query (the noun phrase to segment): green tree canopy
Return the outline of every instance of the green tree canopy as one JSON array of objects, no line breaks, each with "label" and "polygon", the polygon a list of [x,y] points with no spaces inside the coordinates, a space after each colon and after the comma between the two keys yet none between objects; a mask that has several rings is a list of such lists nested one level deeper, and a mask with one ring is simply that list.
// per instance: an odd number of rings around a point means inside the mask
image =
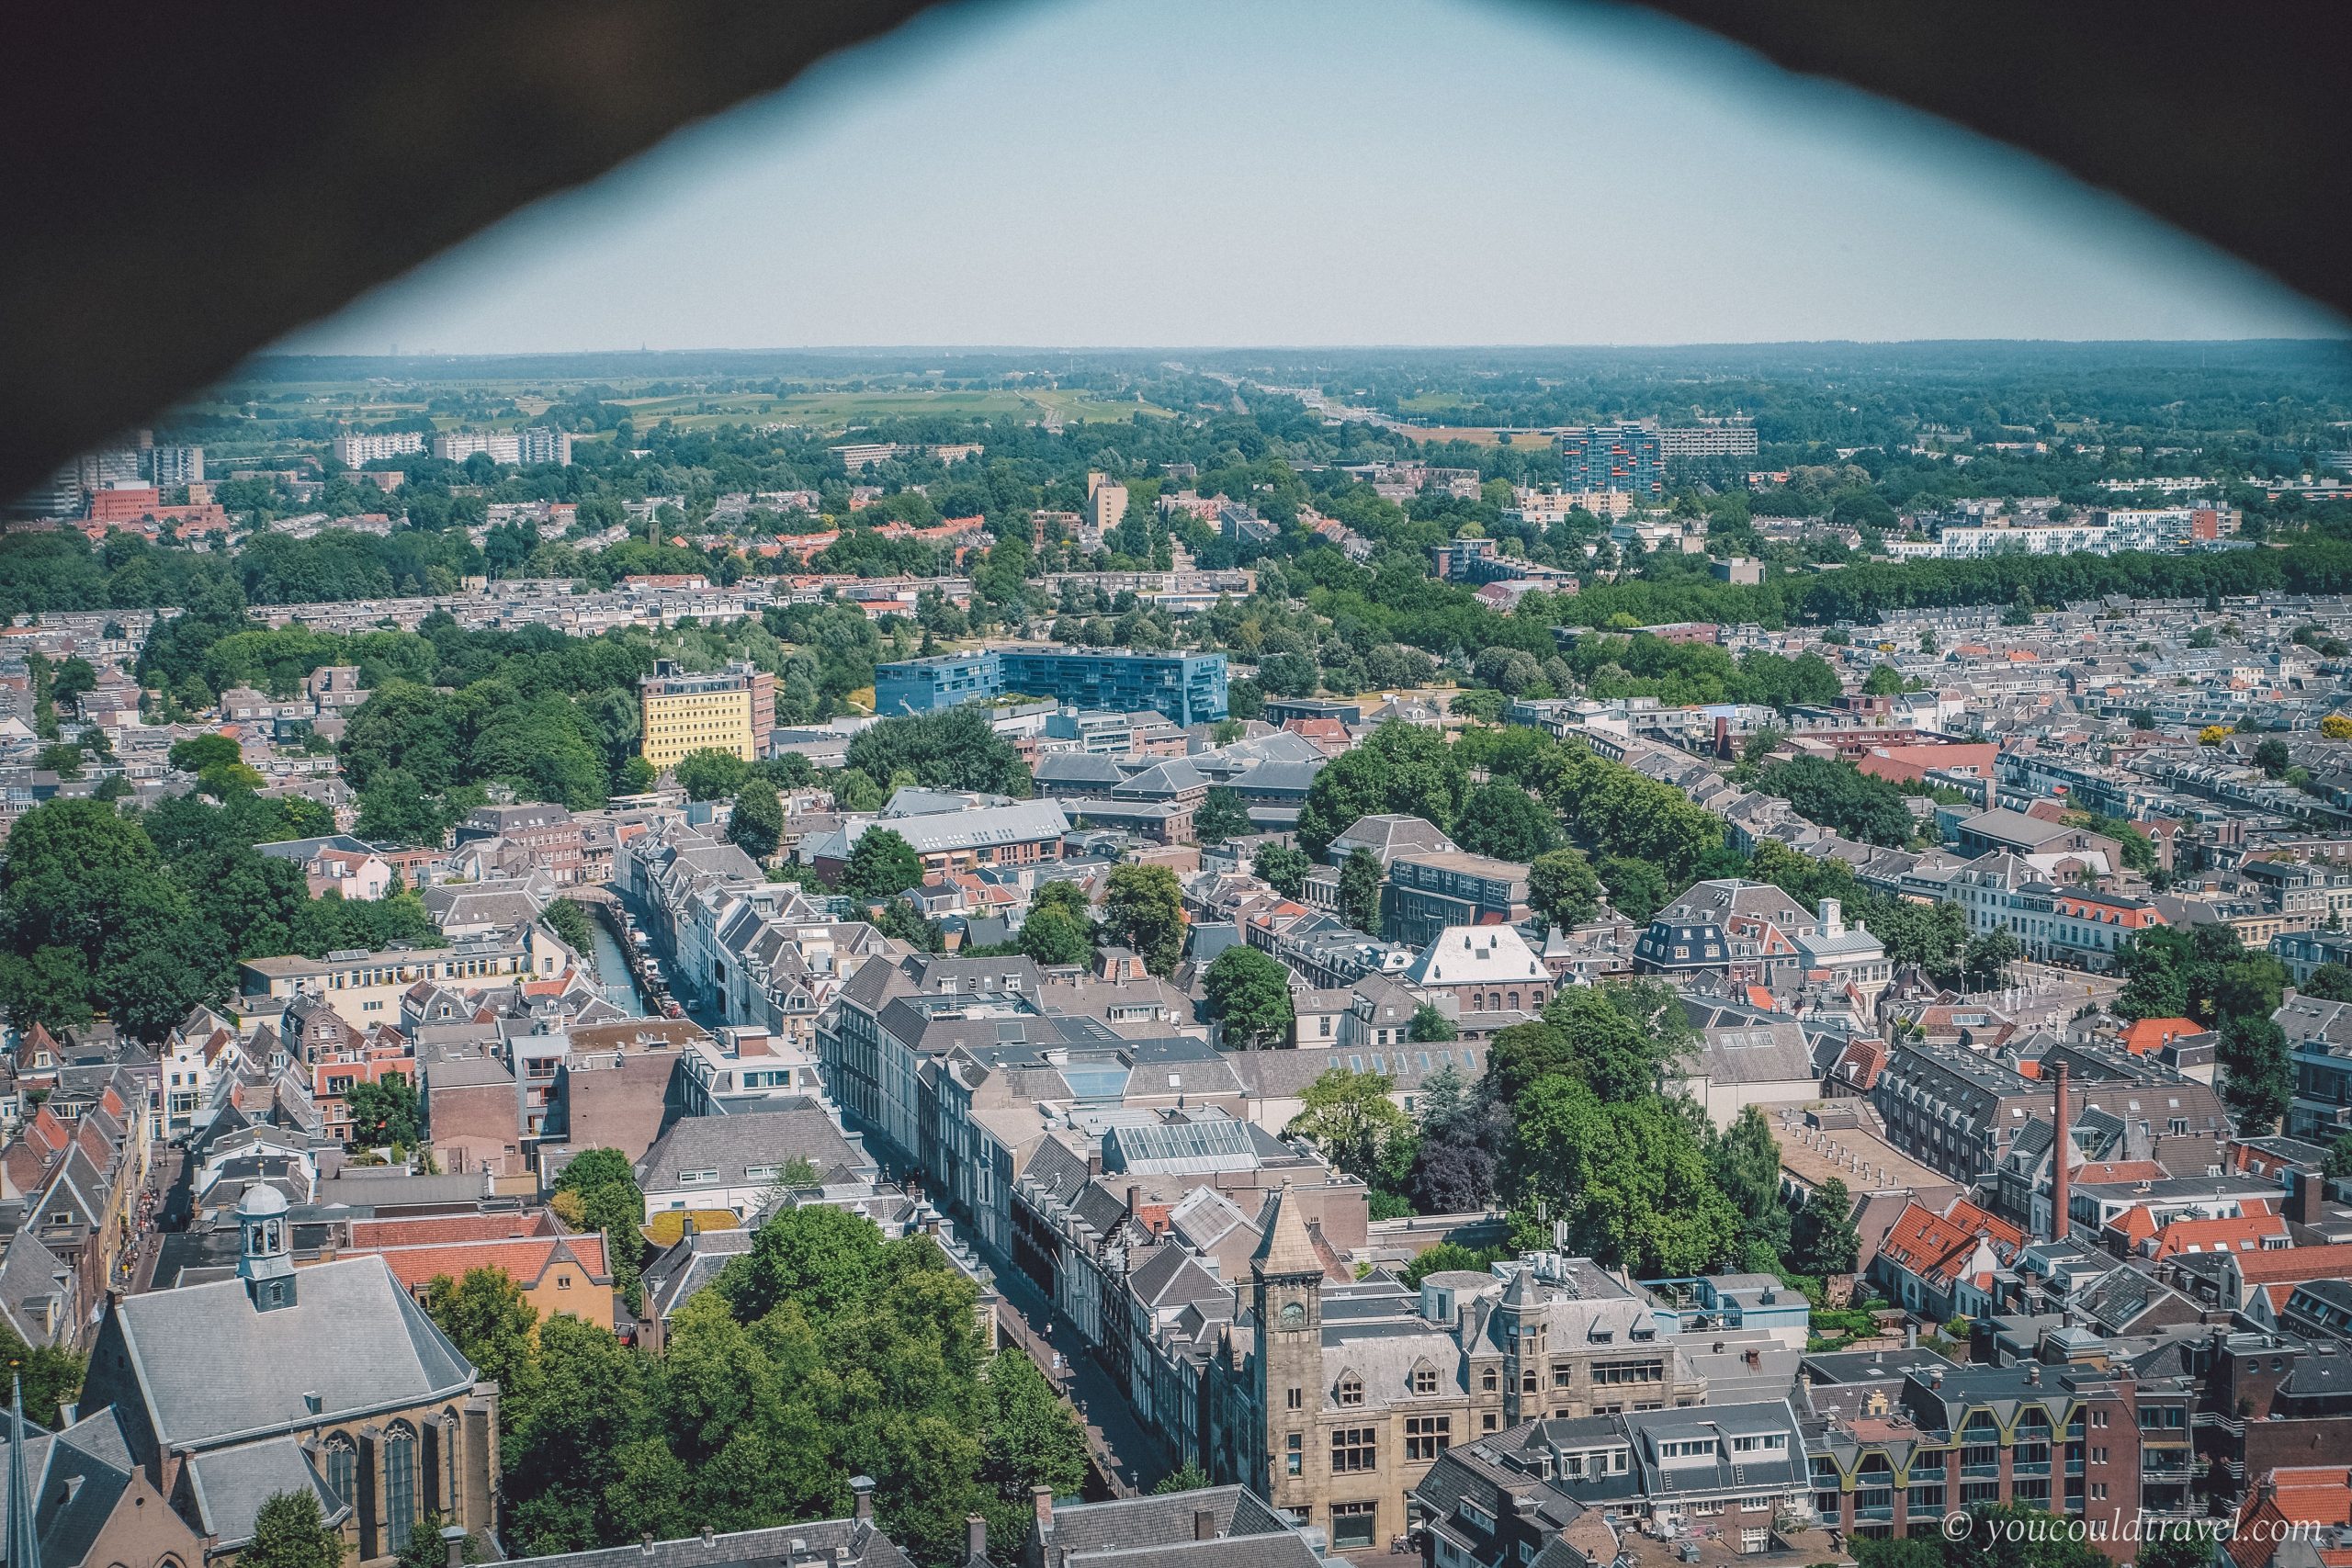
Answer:
[{"label": "green tree canopy", "polygon": [[251,1568],[340,1568],[344,1553],[341,1537],[323,1521],[316,1492],[306,1489],[273,1494],[263,1502],[255,1515],[254,1538],[239,1555],[239,1562]]},{"label": "green tree canopy", "polygon": [[1211,964],[1202,980],[1211,1017],[1224,1024],[1223,1040],[1229,1049],[1272,1048],[1284,1043],[1295,1016],[1287,971],[1278,963],[1255,948],[1238,944],[1220,953]]},{"label": "green tree canopy", "polygon": [[750,773],[750,764],[731,750],[711,747],[688,753],[673,765],[673,772],[679,786],[685,790],[690,800],[706,801],[726,798],[741,790]]},{"label": "green tree canopy", "polygon": [[1126,947],[1140,957],[1150,974],[1165,976],[1174,969],[1183,948],[1185,927],[1181,887],[1172,871],[1163,865],[1126,864],[1114,869],[1109,878],[1101,923],[1105,942]]},{"label": "green tree canopy", "polygon": [[861,902],[876,902],[922,884],[922,870],[920,857],[900,833],[886,828],[871,827],[860,836],[843,869],[843,890]]},{"label": "green tree canopy", "polygon": [[781,798],[775,785],[763,777],[753,776],[747,779],[737,795],[729,821],[729,839],[755,860],[763,861],[775,854],[782,839],[785,818]]},{"label": "green tree canopy", "polygon": [[1412,1122],[1390,1098],[1395,1081],[1383,1074],[1333,1067],[1320,1074],[1303,1092],[1303,1109],[1284,1129],[1284,1135],[1304,1141],[1337,1168],[1380,1190],[1399,1189],[1412,1164],[1416,1139]]}]

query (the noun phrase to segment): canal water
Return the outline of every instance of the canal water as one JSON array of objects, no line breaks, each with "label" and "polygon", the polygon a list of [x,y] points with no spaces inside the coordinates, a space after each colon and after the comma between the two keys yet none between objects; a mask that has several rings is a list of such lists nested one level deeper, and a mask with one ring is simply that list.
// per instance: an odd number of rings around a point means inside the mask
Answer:
[{"label": "canal water", "polygon": [[590,909],[591,948],[600,984],[605,996],[627,1014],[633,1017],[648,1016],[648,1010],[638,990],[619,942],[599,913]]}]

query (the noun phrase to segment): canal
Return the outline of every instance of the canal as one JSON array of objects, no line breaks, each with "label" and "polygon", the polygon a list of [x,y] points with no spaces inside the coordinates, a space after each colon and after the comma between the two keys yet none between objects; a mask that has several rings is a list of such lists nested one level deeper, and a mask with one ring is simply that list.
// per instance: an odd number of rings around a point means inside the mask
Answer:
[{"label": "canal", "polygon": [[609,924],[597,911],[590,910],[591,953],[604,994],[616,1005],[631,1017],[648,1016],[649,1011],[636,986],[628,961]]}]

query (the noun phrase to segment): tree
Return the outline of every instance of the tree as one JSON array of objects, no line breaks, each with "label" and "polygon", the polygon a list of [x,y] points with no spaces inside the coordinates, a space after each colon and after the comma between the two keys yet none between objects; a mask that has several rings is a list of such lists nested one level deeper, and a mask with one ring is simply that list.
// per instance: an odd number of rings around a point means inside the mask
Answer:
[{"label": "tree", "polygon": [[736,797],[729,822],[729,839],[754,860],[764,862],[775,854],[782,838],[785,819],[781,798],[775,785],[763,777],[753,776],[746,780]]},{"label": "tree", "polygon": [[2200,729],[2198,736],[2199,744],[2202,747],[2214,748],[2225,743],[2232,732],[2228,727],[2222,725],[2209,725]]},{"label": "tree", "polygon": [[527,1402],[536,1385],[537,1369],[535,1333],[538,1314],[517,1283],[503,1268],[481,1267],[468,1269],[459,1280],[436,1277],[428,1285],[425,1305],[432,1317],[482,1377],[496,1381],[510,1405]]},{"label": "tree", "polygon": [[1400,1187],[1412,1164],[1415,1140],[1413,1123],[1390,1098],[1395,1081],[1384,1074],[1335,1067],[1327,1069],[1304,1089],[1302,1111],[1284,1128],[1284,1136],[1302,1140],[1339,1169],[1376,1190],[1393,1190]]},{"label": "tree", "polygon": [[1605,1104],[1583,1082],[1555,1073],[1535,1082],[1520,1099],[1512,1167],[1521,1190],[1528,1201],[1539,1200],[1567,1226],[1570,1249],[1642,1275],[1704,1273],[1733,1257],[1741,1227],[1741,1214],[1715,1184],[1690,1118],[1654,1095],[1631,1104]]},{"label": "tree", "polygon": [[[412,1529],[408,1543],[395,1558],[399,1568],[444,1568],[447,1561],[446,1543],[440,1539],[442,1530],[451,1522],[445,1511],[427,1510]],[[468,1565],[482,1562],[479,1541],[468,1533],[460,1549],[460,1562]]]},{"label": "tree", "polygon": [[2346,1133],[2339,1135],[2331,1146],[2324,1165],[2324,1175],[2332,1179],[2352,1177],[2352,1133]]},{"label": "tree", "polygon": [[1366,847],[1354,848],[1341,865],[1338,891],[1340,918],[1352,928],[1376,937],[1381,932],[1381,897],[1385,869],[1377,855]]},{"label": "tree", "polygon": [[877,903],[896,894],[923,885],[922,860],[901,834],[889,829],[872,827],[860,836],[844,867],[842,887],[852,897],[865,903]]},{"label": "tree", "polygon": [[879,1264],[885,1245],[878,1228],[860,1214],[829,1205],[813,1204],[781,1209],[753,1235],[752,1248],[741,1263],[728,1266],[718,1283],[736,1316],[747,1322],[764,1318],[782,1303],[794,1302],[812,1315],[830,1315],[853,1303]]},{"label": "tree", "polygon": [[1316,774],[1301,810],[1298,828],[1299,845],[1310,858],[1321,858],[1333,840],[1363,816],[1395,813],[1421,817],[1442,829],[1451,828],[1460,814],[1466,789],[1466,772],[1442,733],[1393,719],[1379,726],[1360,745],[1334,759]]},{"label": "tree", "polygon": [[1711,1171],[1719,1188],[1740,1213],[1743,1222],[1743,1241],[1751,1247],[1760,1245],[1767,1258],[1786,1254],[1790,1234],[1790,1218],[1780,1198],[1780,1150],[1759,1108],[1748,1105],[1723,1134],[1710,1137],[1707,1152]]},{"label": "tree", "polygon": [[1859,1258],[1860,1237],[1852,1217],[1853,1205],[1849,1191],[1840,1179],[1831,1177],[1815,1189],[1794,1218],[1792,1258],[1799,1273],[1824,1277],[1852,1273]]},{"label": "tree", "polygon": [[1571,929],[1592,919],[1598,914],[1601,897],[1601,885],[1586,856],[1574,849],[1559,849],[1536,856],[1530,866],[1530,904],[1555,929]]},{"label": "tree", "polygon": [[986,714],[972,707],[956,707],[925,715],[888,717],[853,736],[846,753],[846,764],[876,781],[888,781],[902,773],[910,773],[918,785],[927,789],[980,792],[1025,798],[1033,792],[1030,772],[1010,742],[996,733]]},{"label": "tree", "polygon": [[1189,1461],[1162,1478],[1152,1489],[1151,1495],[1168,1495],[1204,1489],[1213,1484],[1210,1477],[1195,1464]]},{"label": "tree", "polygon": [[1060,1399],[1026,1352],[1017,1347],[1000,1350],[987,1364],[983,1455],[979,1473],[996,1506],[988,1511],[993,1539],[1016,1540],[1019,1524],[1034,1516],[1033,1487],[1046,1486],[1056,1496],[1077,1495],[1086,1479],[1088,1458],[1085,1438],[1070,1407]]},{"label": "tree", "polygon": [[673,776],[691,800],[705,801],[721,799],[741,790],[750,772],[750,765],[731,750],[710,748],[689,752],[673,765]]},{"label": "tree", "polygon": [[1458,1038],[1458,1031],[1453,1021],[1430,1003],[1423,1002],[1417,1006],[1410,1025],[1410,1040],[1416,1043],[1430,1043],[1449,1042]]},{"label": "tree", "polygon": [[2294,1070],[2283,1030],[2265,1013],[2244,1013],[2228,1018],[2222,1025],[2215,1056],[2223,1072],[2220,1088],[2242,1134],[2268,1134],[2282,1117],[2294,1090]]},{"label": "tree", "polygon": [[1785,798],[1800,816],[1847,836],[1896,848],[1909,840],[1916,829],[1901,792],[1886,780],[1862,773],[1852,763],[1811,757],[1802,757],[1761,770],[1757,778],[1759,789]]},{"label": "tree", "polygon": [[344,1553],[341,1537],[323,1521],[316,1492],[307,1488],[273,1494],[261,1504],[255,1516],[253,1540],[238,1556],[243,1568],[340,1568]]},{"label": "tree", "polygon": [[363,1148],[390,1145],[405,1147],[413,1146],[419,1141],[420,1110],[418,1096],[409,1077],[395,1071],[375,1080],[354,1083],[345,1094],[345,1105],[352,1120],[351,1147]]},{"label": "tree", "polygon": [[577,1224],[585,1229],[606,1235],[615,1282],[633,1312],[638,1305],[643,1247],[641,1228],[645,1222],[644,1199],[628,1159],[616,1148],[597,1147],[582,1151],[564,1167],[554,1186],[557,1195],[570,1195],[578,1211]]},{"label": "tree", "polygon": [[1214,844],[1234,837],[1248,835],[1254,830],[1246,805],[1236,792],[1228,788],[1211,788],[1195,814],[1193,826],[1196,839],[1202,844]]},{"label": "tree", "polygon": [[2301,995],[2323,1000],[2340,1001],[2352,1000],[2352,968],[2329,962],[2315,967],[2299,989]]},{"label": "tree", "polygon": [[1609,892],[1610,902],[1621,915],[1636,924],[1645,923],[1668,901],[1669,889],[1664,872],[1653,862],[1630,856],[1604,856],[1595,866],[1600,880]]},{"label": "tree", "polygon": [[1306,875],[1313,869],[1314,862],[1302,851],[1270,840],[1261,844],[1253,857],[1252,867],[1254,874],[1287,899],[1300,897]]},{"label": "tree", "polygon": [[1083,964],[1088,961],[1093,943],[1091,921],[1081,915],[1073,915],[1064,905],[1034,905],[1016,939],[1021,952],[1045,965]]},{"label": "tree", "polygon": [[1893,665],[1880,664],[1873,668],[1861,688],[1862,694],[1870,695],[1887,695],[1901,694],[1905,689],[1904,678]]},{"label": "tree", "polygon": [[1974,936],[1967,942],[1962,965],[1964,979],[1970,988],[1979,990],[1996,989],[2005,984],[2007,965],[2021,956],[2022,949],[2014,935],[2005,927]]},{"label": "tree", "polygon": [[1221,953],[1209,965],[1203,981],[1210,1016],[1223,1024],[1222,1039],[1228,1049],[1272,1048],[1284,1043],[1295,1018],[1287,970],[1256,948],[1237,944]]},{"label": "tree", "polygon": [[540,920],[560,940],[575,953],[586,954],[594,944],[590,919],[580,904],[571,898],[563,897],[552,900],[541,912]]},{"label": "tree", "polygon": [[191,774],[201,774],[210,768],[243,763],[243,751],[237,741],[224,735],[209,733],[183,739],[173,743],[167,753],[168,765],[175,770]]},{"label": "tree", "polygon": [[6,1323],[0,1323],[0,1359],[15,1369],[21,1382],[27,1418],[54,1430],[65,1424],[60,1418],[59,1406],[79,1398],[86,1368],[85,1357],[71,1349],[49,1345],[30,1347]]},{"label": "tree", "polygon": [[1523,787],[1509,780],[1490,779],[1470,794],[1453,834],[1464,850],[1507,861],[1526,863],[1559,847],[1563,837],[1555,814],[1533,799]]},{"label": "tree", "polygon": [[2325,739],[2339,740],[2352,739],[2352,716],[2338,713],[2326,716],[2321,720],[2320,732]]},{"label": "tree", "polygon": [[1185,927],[1181,887],[1172,871],[1161,865],[1126,864],[1114,869],[1110,874],[1103,908],[1102,928],[1104,942],[1127,948],[1141,956],[1149,974],[1165,976],[1174,969],[1182,951]]},{"label": "tree", "polygon": [[2257,744],[2253,754],[2253,761],[2269,778],[2278,779],[2292,763],[2288,749],[2283,741],[2274,738],[2266,739]]}]

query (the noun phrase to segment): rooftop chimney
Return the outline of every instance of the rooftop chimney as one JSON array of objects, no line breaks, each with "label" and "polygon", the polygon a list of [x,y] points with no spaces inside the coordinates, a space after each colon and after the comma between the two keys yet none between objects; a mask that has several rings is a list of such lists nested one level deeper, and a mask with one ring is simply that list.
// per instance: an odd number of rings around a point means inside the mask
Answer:
[{"label": "rooftop chimney", "polygon": [[850,1484],[854,1495],[853,1516],[855,1521],[869,1522],[873,1519],[876,1482],[871,1476],[859,1475],[852,1478]]},{"label": "rooftop chimney", "polygon": [[2056,1064],[2054,1082],[2053,1168],[2052,1185],[2052,1215],[2051,1240],[2063,1243],[2068,1233],[2070,1128],[2067,1101],[2068,1072],[2064,1061]]},{"label": "rooftop chimney", "polygon": [[967,1516],[967,1562],[985,1558],[987,1551],[987,1525],[985,1517],[981,1514],[974,1513]]},{"label": "rooftop chimney", "polygon": [[1040,1484],[1031,1487],[1035,1519],[1041,1535],[1051,1529],[1054,1498],[1051,1487]]},{"label": "rooftop chimney", "polygon": [[1216,1517],[1213,1510],[1206,1508],[1195,1508],[1193,1513],[1193,1539],[1196,1541],[1204,1541],[1216,1539]]},{"label": "rooftop chimney", "polygon": [[452,1524],[444,1528],[440,1533],[445,1549],[446,1568],[463,1568],[468,1532],[463,1526]]}]

